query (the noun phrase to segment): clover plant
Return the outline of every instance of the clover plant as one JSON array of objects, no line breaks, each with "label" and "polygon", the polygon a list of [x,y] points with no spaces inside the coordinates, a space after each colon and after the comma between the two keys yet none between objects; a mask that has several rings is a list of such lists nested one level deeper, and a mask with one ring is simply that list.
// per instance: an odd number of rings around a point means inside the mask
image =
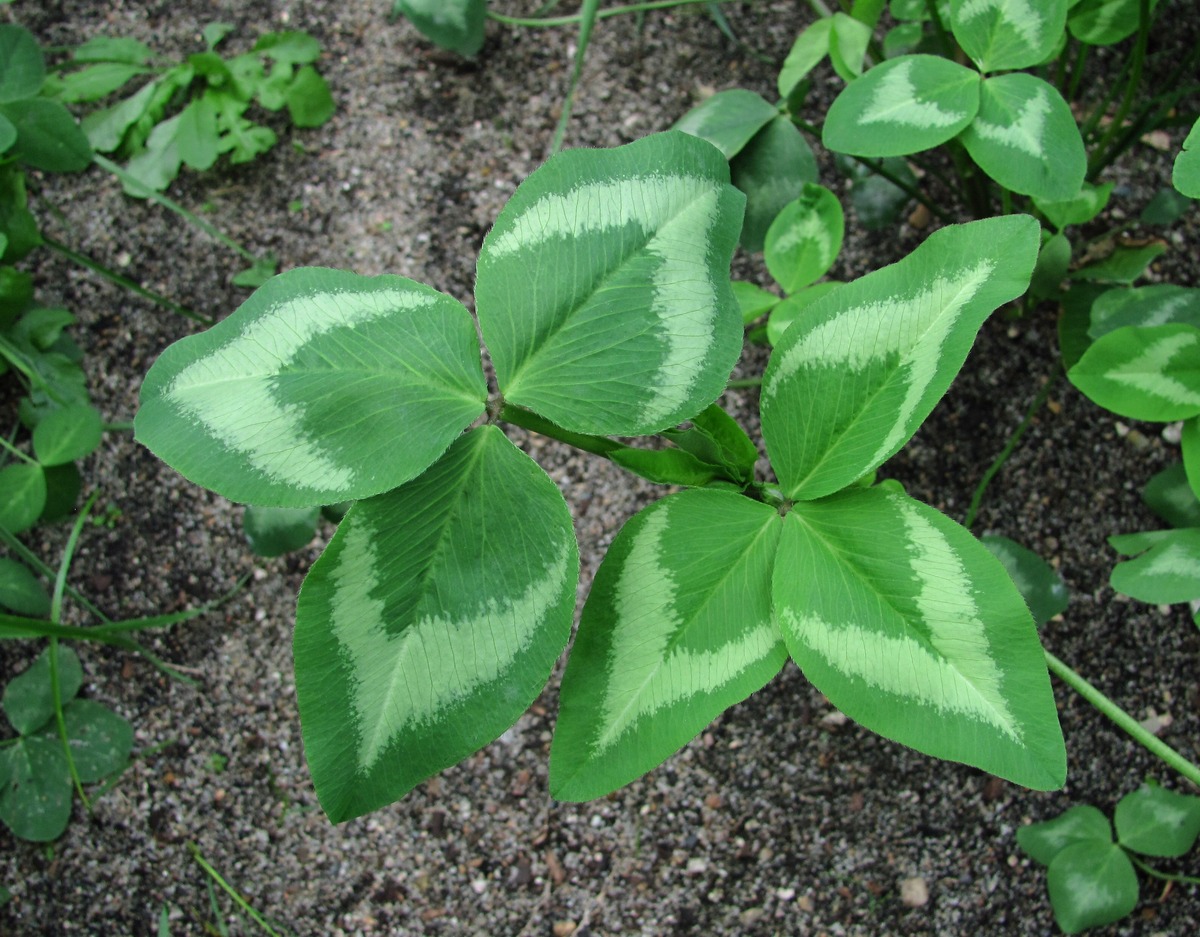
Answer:
[{"label": "clover plant", "polygon": [[[550,159],[518,188],[485,240],[479,259],[474,305],[497,383],[489,393],[473,318],[458,301],[411,280],[310,267],[274,277],[224,322],[167,348],[146,376],[135,426],[137,438],[187,477],[234,500],[292,509],[355,500],[299,594],[294,651],[306,755],[323,808],[337,822],[384,805],[498,736],[535,700],[571,633],[579,554],[567,505],[551,478],[502,434],[500,422],[526,426],[685,489],[651,504],[625,524],[597,573],[562,683],[560,715],[550,758],[550,792],[568,801],[599,797],[655,767],[720,713],[769,681],[791,657],[836,705],[870,728],[933,755],[963,761],[1034,788],[1058,788],[1065,775],[1065,754],[1042,654],[1029,612],[1002,565],[961,526],[897,489],[864,481],[906,442],[950,385],[986,316],[1026,290],[1036,257],[1038,224],[1026,216],[992,219],[936,232],[907,259],[839,288],[783,334],[767,372],[762,395],[763,440],[776,478],[756,478],[757,447],[715,403],[742,348],[742,319],[727,276],[744,205],[721,151],[687,134],[669,131],[613,150],[569,150]],[[635,443],[656,433],[668,444],[662,455]]]}]

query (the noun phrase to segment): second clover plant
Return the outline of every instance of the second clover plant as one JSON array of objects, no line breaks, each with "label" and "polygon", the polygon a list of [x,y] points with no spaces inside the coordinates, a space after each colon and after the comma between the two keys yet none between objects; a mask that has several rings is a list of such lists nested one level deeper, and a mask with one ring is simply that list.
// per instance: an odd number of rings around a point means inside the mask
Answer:
[{"label": "second clover plant", "polygon": [[[558,487],[496,425],[510,421],[595,452],[653,480],[685,487],[638,512],[618,535],[595,577],[565,674],[550,764],[550,793],[564,801],[600,797],[654,768],[724,710],[766,684],[791,658],[835,705],[865,726],[927,753],[967,763],[1035,789],[1059,788],[1065,777],[1065,752],[1043,656],[1030,614],[1000,562],[962,527],[893,486],[869,484],[876,469],[906,443],[950,385],[987,315],[1027,290],[1039,247],[1038,224],[1024,215],[941,229],[907,258],[817,299],[782,335],[764,379],[762,437],[776,477],[755,480],[756,445],[716,404],[742,348],[742,319],[727,273],[745,208],[720,150],[678,131],[608,150],[573,150],[553,157],[519,187],[482,245],[475,296],[478,321],[497,380],[489,394],[472,317],[460,302],[406,278],[296,269],[271,280],[225,321],[166,350],[144,380],[137,438],[184,475],[238,502],[296,508],[356,500],[300,590],[295,633],[295,669],[306,753],[322,807],[337,822],[385,805],[502,734],[537,697],[570,636],[580,562],[570,514]],[[613,438],[661,434],[666,448],[638,450]]]}]

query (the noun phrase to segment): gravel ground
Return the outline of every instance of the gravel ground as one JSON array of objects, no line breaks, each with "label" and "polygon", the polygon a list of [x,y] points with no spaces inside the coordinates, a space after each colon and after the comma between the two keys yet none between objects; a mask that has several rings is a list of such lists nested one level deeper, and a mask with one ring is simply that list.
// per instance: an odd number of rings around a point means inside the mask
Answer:
[{"label": "gravel ground", "polygon": [[[69,831],[49,848],[17,841],[0,828],[0,880],[15,896],[0,912],[2,934],[148,934],[167,907],[172,935],[257,931],[222,895],[213,906],[189,842],[282,931],[303,934],[1041,935],[1055,933],[1042,871],[1017,849],[1015,830],[1083,802],[1108,810],[1147,776],[1180,790],[1184,784],[1060,684],[1056,686],[1071,768],[1063,793],[1032,793],[963,766],[933,761],[844,721],[791,665],[769,687],[729,711],[664,766],[610,797],[582,806],[551,801],[545,772],[558,682],[499,740],[386,809],[334,828],[320,811],[303,761],[289,645],[295,592],[320,546],[270,562],[251,557],[240,532],[240,508],[183,481],[124,434],[109,434],[84,471],[110,523],[86,527],[71,580],[114,618],[166,613],[216,599],[249,573],[250,586],[216,612],[148,640],[157,653],[194,674],[196,687],[167,680],[140,658],[84,645],[85,692],[131,719],[141,755],[89,817],[78,804]],[[251,165],[183,175],[170,194],[257,251],[275,251],[285,267],[319,264],[412,276],[469,302],[476,252],[491,221],[519,181],[544,159],[569,70],[573,34],[495,27],[476,62],[432,50],[406,23],[386,23],[387,1],[335,4],[294,0],[47,1],[3,7],[0,15],[29,24],[46,45],[75,44],[99,32],[138,36],[171,55],[197,50],[201,26],[216,19],[236,23],[232,47],[270,29],[305,28],[320,40],[339,112],[324,129],[281,133],[282,145]],[[1184,608],[1157,609],[1121,599],[1108,588],[1109,534],[1160,526],[1139,501],[1139,487],[1179,452],[1151,426],[1127,430],[1056,377],[1055,310],[992,318],[957,383],[909,447],[884,468],[914,494],[961,520],[974,487],[1046,379],[1058,381],[1022,444],[988,492],[977,529],[1011,536],[1051,560],[1074,592],[1070,610],[1045,628],[1044,643],[1138,717],[1170,716],[1163,738],[1195,760],[1200,736],[1200,635]],[[678,11],[606,21],[595,33],[568,145],[612,146],[667,127],[706,91],[740,85],[771,95],[773,68],[727,41],[704,15]],[[224,316],[246,296],[228,284],[239,259],[157,207],[125,199],[114,180],[96,171],[81,178],[42,180],[37,209],[49,233],[202,313]],[[39,300],[75,311],[96,401],[110,421],[131,419],[141,377],[158,352],[195,327],[45,252],[37,260]],[[514,434],[561,486],[575,513],[583,561],[581,596],[620,524],[656,495],[651,485],[547,441]],[[1145,884],[1136,914],[1099,935],[1200,934],[1200,893]],[[735,27],[758,52],[779,61],[809,13],[802,3],[725,4]],[[834,276],[849,279],[892,260],[926,234],[910,227],[864,236],[854,224]],[[1168,177],[1170,162],[1146,147],[1115,177],[1130,217]],[[1196,286],[1199,218],[1193,209],[1151,277]],[[37,647],[0,645],[3,678],[24,668]],[[65,530],[38,530],[29,542],[50,560],[63,548]],[[756,393],[739,390],[725,402],[753,427]],[[1194,8],[1174,42],[1197,41]],[[741,373],[759,373],[766,354],[752,348]],[[739,276],[763,276],[756,260],[738,258]],[[1196,853],[1165,868],[1196,873]],[[828,98],[838,85],[827,75],[815,91]],[[497,5],[530,13],[534,2]]]}]

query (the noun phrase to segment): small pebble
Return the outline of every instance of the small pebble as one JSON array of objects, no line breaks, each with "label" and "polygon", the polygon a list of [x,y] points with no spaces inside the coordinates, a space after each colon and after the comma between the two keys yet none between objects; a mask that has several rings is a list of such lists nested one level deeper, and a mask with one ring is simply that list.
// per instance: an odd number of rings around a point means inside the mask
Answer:
[{"label": "small pebble", "polygon": [[922,877],[909,877],[900,882],[900,894],[902,903],[906,906],[912,908],[921,907],[928,903],[929,898],[928,885]]},{"label": "small pebble", "polygon": [[552,927],[552,931],[555,937],[570,937],[575,931],[577,927],[575,922],[567,920],[555,921]]}]

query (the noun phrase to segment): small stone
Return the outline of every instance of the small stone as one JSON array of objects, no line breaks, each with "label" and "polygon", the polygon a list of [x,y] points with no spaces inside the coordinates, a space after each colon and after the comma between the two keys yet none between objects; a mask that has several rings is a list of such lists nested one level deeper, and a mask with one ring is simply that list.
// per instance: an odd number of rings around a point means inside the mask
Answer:
[{"label": "small stone", "polygon": [[706,859],[702,857],[688,859],[685,870],[687,875],[702,875],[707,871],[708,863]]},{"label": "small stone", "polygon": [[705,806],[713,810],[720,809],[723,805],[723,800],[720,794],[711,793],[705,797]]},{"label": "small stone", "polygon": [[471,881],[471,889],[477,894],[482,895],[487,890],[488,884],[486,879],[478,878]]},{"label": "small stone", "polygon": [[836,730],[846,725],[848,718],[841,712],[837,710],[833,710],[822,717],[820,721],[820,725],[827,730]]},{"label": "small stone", "polygon": [[928,885],[922,877],[909,877],[900,882],[900,894],[902,903],[906,906],[912,908],[921,907],[928,903],[929,898]]},{"label": "small stone", "polygon": [[801,910],[807,913],[811,912],[816,908],[811,896],[803,895],[796,899],[796,906]]},{"label": "small stone", "polygon": [[786,888],[781,888],[777,890],[776,895],[781,901],[790,901],[795,898],[795,889],[790,887]]},{"label": "small stone", "polygon": [[752,926],[764,917],[765,913],[763,909],[758,907],[754,907],[743,910],[739,916],[740,923],[744,926]]},{"label": "small stone", "polygon": [[570,937],[578,927],[575,922],[567,920],[561,920],[553,923],[552,930],[554,937]]}]

